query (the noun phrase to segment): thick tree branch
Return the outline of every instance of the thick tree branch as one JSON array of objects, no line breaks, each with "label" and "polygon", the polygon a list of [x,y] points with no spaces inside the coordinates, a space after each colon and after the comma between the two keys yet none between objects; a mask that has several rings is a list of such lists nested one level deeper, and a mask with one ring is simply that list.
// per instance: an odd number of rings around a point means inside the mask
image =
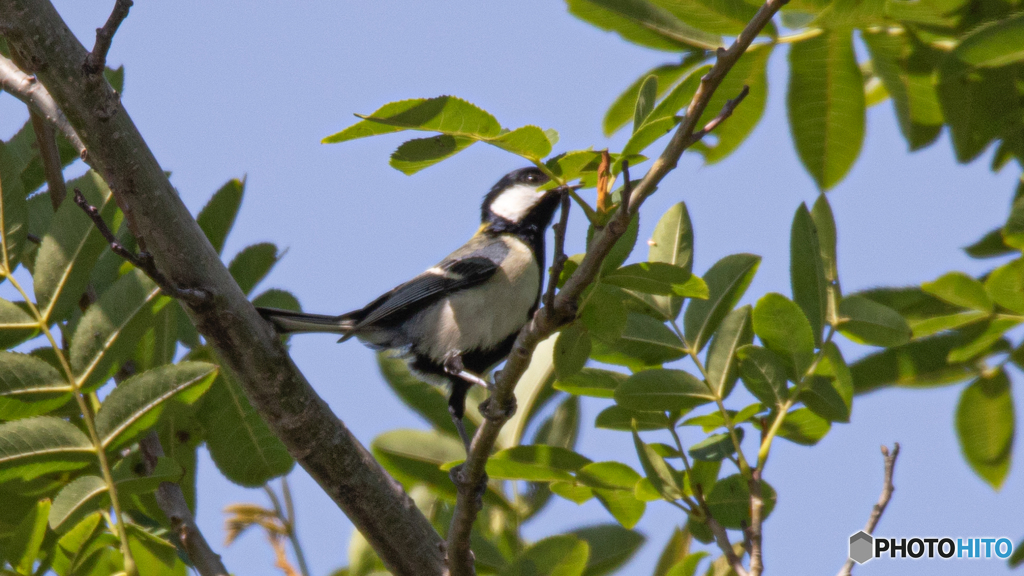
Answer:
[{"label": "thick tree branch", "polygon": [[[552,306],[543,306],[521,331],[503,369],[495,376],[495,391],[482,407],[486,420],[477,430],[465,463],[459,471],[461,485],[474,486],[483,480],[486,463],[501,429],[510,416],[509,407],[514,405],[514,388],[527,368],[536,345],[576,316],[578,300],[583,292],[595,279],[604,260],[644,201],[668,173],[676,166],[683,151],[695,142],[696,125],[724,77],[787,0],[767,0],[729,49],[718,49],[716,63],[702,79],[683,119],[666,148],[654,162],[642,181],[634,187],[630,196],[620,207],[622,217],[616,217],[595,237],[580,265],[558,293]],[[448,538],[448,566],[452,576],[467,576],[475,573],[469,541],[473,523],[480,508],[470,490],[459,490]],[[743,96],[725,106],[720,116],[724,119]],[[718,122],[713,121],[706,129],[713,129]]]},{"label": "thick tree branch", "polygon": [[[874,506],[863,531],[869,534],[873,533],[892,496],[894,489],[893,481],[894,466],[900,450],[900,444],[895,442],[891,454],[887,447],[882,445],[881,450],[884,460],[884,474],[883,487],[878,501]],[[848,559],[836,576],[850,576],[854,565],[854,560]]]},{"label": "thick tree branch", "polygon": [[204,291],[211,296],[202,303],[182,302],[194,323],[242,385],[254,406],[295,458],[346,513],[393,574],[439,575],[444,572],[443,541],[397,482],[388,475],[314,391],[290,359],[277,334],[254,310],[174,190],[117,96],[101,74],[87,74],[82,67],[89,55],[47,0],[0,0],[0,31],[32,63],[40,80],[89,150],[89,159],[113,190],[114,197],[159,270],[175,287]]},{"label": "thick tree branch", "polygon": [[41,115],[64,135],[79,153],[81,158],[86,159],[86,150],[85,146],[43,84],[37,81],[36,77],[25,73],[21,70],[10,60],[0,55],[0,88],[16,97]]},{"label": "thick tree branch", "polygon": [[[228,572],[221,560],[221,556],[214,552],[196,524],[179,485],[171,482],[161,482],[156,492],[157,504],[170,521],[172,532],[177,536],[179,544],[188,556],[200,576],[228,576]],[[164,455],[159,439],[154,431],[140,441],[140,447],[147,475],[152,474],[158,459]]]}]

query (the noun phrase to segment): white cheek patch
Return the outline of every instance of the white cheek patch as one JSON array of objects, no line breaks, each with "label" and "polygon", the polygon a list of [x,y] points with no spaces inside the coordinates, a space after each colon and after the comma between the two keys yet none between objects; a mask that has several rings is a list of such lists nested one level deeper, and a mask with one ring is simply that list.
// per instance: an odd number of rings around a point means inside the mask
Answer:
[{"label": "white cheek patch", "polygon": [[491,204],[490,209],[494,214],[512,222],[520,222],[541,199],[542,195],[537,192],[537,188],[518,184],[501,193]]}]

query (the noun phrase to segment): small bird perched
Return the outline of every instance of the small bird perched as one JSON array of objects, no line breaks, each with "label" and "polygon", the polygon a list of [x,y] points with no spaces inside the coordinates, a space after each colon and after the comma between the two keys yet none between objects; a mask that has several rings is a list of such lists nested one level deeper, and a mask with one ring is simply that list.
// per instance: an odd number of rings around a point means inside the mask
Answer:
[{"label": "small bird perched", "polygon": [[519,331],[529,320],[540,302],[545,255],[544,246],[545,232],[559,203],[561,188],[541,190],[550,178],[534,166],[513,171],[499,180],[485,196],[482,205],[482,224],[475,236],[436,265],[357,310],[337,316],[308,314],[269,308],[257,308],[261,315],[272,323],[279,333],[324,332],[342,334],[340,342],[355,337],[375,350],[397,350],[407,357],[411,369],[430,379],[450,383],[449,411],[468,452],[469,440],[462,421],[466,395],[473,383],[490,387],[480,376],[509,355]]}]

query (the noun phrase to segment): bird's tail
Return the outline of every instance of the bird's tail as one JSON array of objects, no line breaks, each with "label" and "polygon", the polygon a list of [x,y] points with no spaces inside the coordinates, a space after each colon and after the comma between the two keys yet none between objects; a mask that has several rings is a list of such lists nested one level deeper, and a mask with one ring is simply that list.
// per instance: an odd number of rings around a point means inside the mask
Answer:
[{"label": "bird's tail", "polygon": [[257,307],[257,310],[262,317],[272,323],[277,331],[282,334],[301,333],[332,333],[341,334],[347,338],[355,325],[355,321],[345,316],[335,316],[312,314],[274,308]]}]

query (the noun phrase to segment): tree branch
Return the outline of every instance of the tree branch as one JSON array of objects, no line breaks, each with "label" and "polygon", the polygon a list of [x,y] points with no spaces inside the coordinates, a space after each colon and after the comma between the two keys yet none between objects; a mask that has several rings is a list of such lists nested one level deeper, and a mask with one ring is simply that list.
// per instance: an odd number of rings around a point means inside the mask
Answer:
[{"label": "tree branch", "polygon": [[[668,173],[676,166],[683,151],[705,135],[704,130],[694,141],[696,125],[721,81],[775,14],[789,0],[767,0],[728,50],[718,49],[716,63],[702,79],[682,121],[667,146],[638,185],[634,187],[629,198],[620,205],[621,217],[617,216],[595,237],[580,265],[558,293],[551,307],[546,305],[537,311],[529,323],[520,331],[510,355],[501,371],[496,374],[494,391],[481,410],[487,418],[474,435],[466,461],[459,472],[463,484],[469,486],[479,484],[484,478],[486,463],[501,429],[510,416],[509,406],[514,405],[514,388],[528,366],[534,349],[538,343],[575,317],[578,300],[586,288],[595,280],[604,260],[644,201]],[[479,509],[471,491],[458,491],[448,539],[448,566],[452,576],[466,576],[475,574],[469,541],[472,527]],[[720,120],[709,123],[705,128],[709,131],[724,119],[740,101],[741,97],[723,107]]]},{"label": "tree branch", "polygon": [[[884,459],[884,474],[883,487],[878,501],[874,506],[863,531],[869,534],[873,533],[891,498],[894,489],[893,480],[894,466],[900,450],[900,444],[896,442],[890,454],[889,449],[883,444],[880,449]],[[836,576],[850,576],[854,565],[853,559],[848,559]]]},{"label": "tree branch", "polygon": [[41,115],[64,135],[79,153],[80,157],[85,161],[87,154],[85,146],[43,84],[37,81],[36,77],[27,74],[21,70],[10,60],[0,55],[0,88],[16,97]]},{"label": "tree branch", "polygon": [[96,38],[93,50],[88,55],[83,65],[83,70],[89,74],[102,73],[106,66],[106,57],[111,45],[113,37],[120,25],[127,16],[133,4],[133,0],[115,0],[115,5],[104,26],[96,30]]},{"label": "tree branch", "polygon": [[87,74],[82,67],[89,55],[47,0],[0,0],[0,31],[38,70],[38,77],[89,150],[89,160],[113,190],[116,201],[156,265],[174,286],[204,291],[210,295],[205,303],[182,302],[192,321],[238,379],[255,408],[291,453],[356,525],[392,573],[399,575],[441,575],[444,571],[443,541],[398,483],[388,475],[314,391],[290,359],[278,335],[254,310],[180,199],[114,91],[100,74]]},{"label": "tree branch", "polygon": [[554,225],[554,243],[553,258],[549,276],[548,285],[543,301],[545,306],[553,306],[556,288],[567,258],[564,251],[564,245],[570,206],[569,188],[567,188],[561,192],[560,217],[559,222]]},{"label": "tree branch", "polygon": [[[228,576],[228,572],[221,560],[221,556],[214,552],[196,524],[179,485],[171,482],[161,482],[156,492],[156,500],[158,505],[170,521],[172,531],[177,537],[181,547],[188,556],[200,576]],[[158,460],[164,453],[156,432],[151,432],[139,442],[146,474],[151,475]]]}]

